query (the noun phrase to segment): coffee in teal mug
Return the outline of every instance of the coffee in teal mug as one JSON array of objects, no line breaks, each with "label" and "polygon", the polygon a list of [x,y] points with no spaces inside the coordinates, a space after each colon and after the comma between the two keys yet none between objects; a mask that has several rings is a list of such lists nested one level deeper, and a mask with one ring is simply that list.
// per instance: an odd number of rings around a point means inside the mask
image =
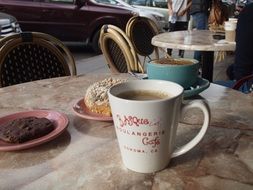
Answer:
[{"label": "coffee in teal mug", "polygon": [[185,88],[183,89],[187,89],[193,85],[197,82],[198,74],[199,64],[198,60],[185,58],[174,59],[166,58],[161,58],[163,59],[156,60],[150,61],[152,62],[147,63],[147,71],[148,79],[157,79],[171,81],[179,84]]}]

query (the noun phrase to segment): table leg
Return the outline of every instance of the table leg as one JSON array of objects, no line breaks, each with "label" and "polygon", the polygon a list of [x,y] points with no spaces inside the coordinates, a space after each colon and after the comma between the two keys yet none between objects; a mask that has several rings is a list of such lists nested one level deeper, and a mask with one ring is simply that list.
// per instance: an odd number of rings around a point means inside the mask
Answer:
[{"label": "table leg", "polygon": [[212,51],[203,51],[202,54],[202,77],[210,81],[211,83],[213,80],[213,72],[214,56],[214,52]]}]

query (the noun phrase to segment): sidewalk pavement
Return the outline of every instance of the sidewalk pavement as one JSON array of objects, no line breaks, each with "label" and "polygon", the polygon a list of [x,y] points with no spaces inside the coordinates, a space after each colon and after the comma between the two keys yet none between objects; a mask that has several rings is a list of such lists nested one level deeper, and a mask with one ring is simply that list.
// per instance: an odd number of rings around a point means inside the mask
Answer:
[{"label": "sidewalk pavement", "polygon": [[[76,61],[77,69],[77,74],[96,73],[106,73],[110,72],[110,71],[106,63],[106,61],[103,55],[99,55],[92,57],[78,60]],[[227,80],[226,71],[226,69],[228,65],[233,63],[234,59],[234,55],[232,54],[227,54],[227,55],[224,60],[220,62],[214,63],[214,70],[213,81],[222,80]],[[187,58],[193,58],[194,51],[185,51],[184,57]],[[178,57],[178,50],[173,50],[172,55],[174,58]],[[142,56],[140,59],[143,60]],[[162,55],[162,54],[163,53],[159,54]]]}]

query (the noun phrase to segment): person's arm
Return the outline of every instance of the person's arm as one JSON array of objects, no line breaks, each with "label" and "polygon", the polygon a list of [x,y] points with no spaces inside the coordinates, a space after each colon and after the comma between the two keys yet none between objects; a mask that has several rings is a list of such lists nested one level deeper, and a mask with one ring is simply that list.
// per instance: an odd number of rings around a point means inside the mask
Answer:
[{"label": "person's arm", "polygon": [[234,73],[235,79],[238,80],[250,74],[252,74],[253,70],[253,61],[252,63],[253,57],[253,37],[252,35],[253,31],[253,27],[252,23],[253,19],[253,4],[246,6],[241,12],[238,19],[236,33],[236,47],[235,56]]},{"label": "person's arm", "polygon": [[181,10],[178,14],[178,16],[182,16],[186,14],[190,8],[192,4],[192,0],[187,0],[187,5],[185,9]]},{"label": "person's arm", "polygon": [[168,0],[168,12],[169,16],[172,16],[173,14],[172,4],[172,0]]}]

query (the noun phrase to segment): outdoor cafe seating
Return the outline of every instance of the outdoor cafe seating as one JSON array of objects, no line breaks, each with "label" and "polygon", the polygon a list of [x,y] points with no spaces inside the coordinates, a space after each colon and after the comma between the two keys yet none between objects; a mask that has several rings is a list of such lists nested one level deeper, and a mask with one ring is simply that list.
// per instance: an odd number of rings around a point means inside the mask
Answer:
[{"label": "outdoor cafe seating", "polygon": [[[234,51],[235,43],[219,43],[214,39],[212,31],[182,31],[158,34],[156,29],[141,38],[141,28],[150,24],[148,20],[141,21],[137,16],[129,21],[126,32],[113,25],[102,25],[99,42],[105,61],[103,62],[95,56],[92,60],[108,66],[101,72],[85,72],[77,75],[77,64],[68,48],[59,40],[44,33],[24,32],[6,37],[0,40],[0,169],[0,189],[51,189],[74,190],[78,189],[91,190],[139,189],[154,190],[166,189],[227,190],[251,190],[253,186],[253,121],[252,117],[253,93],[244,94],[239,91],[246,86],[252,91],[253,74],[240,80],[231,88],[213,83],[214,51]],[[137,78],[147,74],[145,62],[141,62],[139,56],[148,57],[154,52],[159,65],[168,60],[183,62],[181,58],[167,57],[160,59],[157,51],[161,49],[171,48],[205,52],[205,56],[210,59],[205,68],[206,73],[202,75],[196,72],[196,82],[188,88],[173,82],[161,80],[150,80],[150,78]],[[12,121],[21,120],[27,117],[48,119],[53,125],[52,131],[42,136],[23,142],[7,142],[3,132],[6,126],[15,126]],[[91,101],[98,102],[97,107],[106,105],[110,112],[106,115],[88,106],[87,91]],[[143,96],[143,92],[153,96],[149,99],[131,99],[131,94]],[[29,127],[21,123],[21,128],[30,131]],[[199,64],[197,60],[185,58],[194,61],[188,65]],[[143,48],[141,41],[146,38]],[[6,130],[8,139],[10,130]],[[162,162],[166,163],[160,168]],[[145,170],[152,167],[156,169]],[[86,61],[80,61],[82,65]]]},{"label": "outdoor cafe seating", "polygon": [[49,78],[73,75],[76,75],[76,67],[74,59],[71,53],[65,45],[59,40],[54,37],[47,34],[35,32],[23,32],[21,33],[13,34],[5,37],[0,40],[0,87],[3,87],[21,83]]},{"label": "outdoor cafe seating", "polygon": [[130,18],[126,26],[126,34],[129,38],[133,45],[135,50],[139,56],[143,56],[143,65],[146,61],[146,57],[150,59],[148,61],[152,60],[151,56],[154,52],[155,56],[154,54],[155,59],[159,59],[159,49],[151,44],[151,39],[156,35],[160,33],[160,32],[156,24],[151,19],[143,17],[137,16],[133,16],[135,17]]},{"label": "outdoor cafe seating", "polygon": [[139,73],[143,73],[144,71],[143,66],[140,62],[132,43],[123,30],[113,25],[104,25],[101,29],[100,38],[99,40],[101,49],[106,59],[109,68],[112,72],[117,73],[135,72]]}]

